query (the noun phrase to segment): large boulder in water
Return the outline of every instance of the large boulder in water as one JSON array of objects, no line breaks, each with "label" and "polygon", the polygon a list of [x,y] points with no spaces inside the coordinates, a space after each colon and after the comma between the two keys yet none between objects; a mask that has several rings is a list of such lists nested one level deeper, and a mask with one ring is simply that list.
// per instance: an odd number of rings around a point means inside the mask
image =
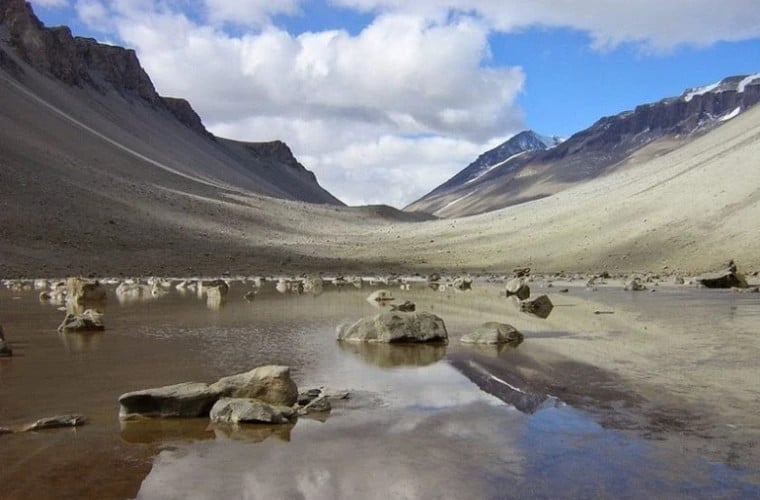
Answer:
[{"label": "large boulder in water", "polygon": [[219,391],[204,383],[189,382],[174,385],[126,393],[119,397],[120,408],[119,417],[125,419],[140,417],[158,417],[162,418],[181,417],[203,417],[208,415],[213,405],[220,397]]},{"label": "large boulder in water", "polygon": [[298,395],[298,389],[290,374],[290,369],[286,366],[269,365],[258,367],[248,372],[222,378],[210,386],[215,391],[222,396],[232,398],[253,398],[274,405],[291,406],[296,403]]},{"label": "large boulder in water", "polygon": [[532,300],[522,301],[520,305],[521,311],[537,316],[543,319],[547,319],[553,309],[553,304],[547,295],[542,295]]},{"label": "large boulder in water", "polygon": [[363,318],[350,325],[341,325],[338,329],[338,341],[398,343],[410,343],[427,342],[448,343],[448,334],[443,319],[431,313],[425,312],[414,312],[406,313],[395,311],[378,314],[372,317]]},{"label": "large boulder in water", "polygon": [[520,344],[523,340],[523,335],[516,329],[510,325],[496,322],[487,322],[477,328],[473,331],[461,337],[460,342],[472,344],[499,344],[510,343],[516,345]]},{"label": "large boulder in water", "polygon": [[212,422],[236,424],[241,423],[276,424],[284,424],[289,423],[290,419],[295,416],[295,412],[290,406],[274,406],[255,399],[245,398],[221,398],[214,405],[210,411],[210,418]]},{"label": "large boulder in water", "polygon": [[748,288],[748,284],[744,276],[737,272],[737,267],[732,259],[725,270],[721,272],[703,275],[697,278],[697,282],[701,285],[707,288]]},{"label": "large boulder in water", "polygon": [[88,309],[80,314],[72,313],[68,313],[58,328],[58,332],[62,333],[69,332],[82,332],[103,331],[105,328],[102,319],[103,314],[92,309]]}]

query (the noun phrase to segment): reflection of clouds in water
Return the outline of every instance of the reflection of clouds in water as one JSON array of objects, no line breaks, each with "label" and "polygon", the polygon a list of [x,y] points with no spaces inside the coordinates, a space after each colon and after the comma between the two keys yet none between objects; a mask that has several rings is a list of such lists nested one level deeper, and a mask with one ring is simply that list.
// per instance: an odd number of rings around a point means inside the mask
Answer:
[{"label": "reflection of clouds in water", "polygon": [[[503,429],[517,429],[525,422],[522,415],[483,403],[476,403],[438,412],[397,410],[367,413],[359,410],[348,418],[320,424],[297,426],[291,445],[270,440],[254,445],[226,442],[202,442],[177,450],[162,452],[141,487],[140,498],[247,498],[251,499],[290,498],[319,499],[352,498],[447,498],[498,497],[500,493],[489,479],[490,475],[509,476],[522,474],[524,460],[515,443],[520,431],[507,432]],[[417,423],[408,431],[394,425],[394,432],[388,432],[388,424],[403,422],[410,419]]]}]

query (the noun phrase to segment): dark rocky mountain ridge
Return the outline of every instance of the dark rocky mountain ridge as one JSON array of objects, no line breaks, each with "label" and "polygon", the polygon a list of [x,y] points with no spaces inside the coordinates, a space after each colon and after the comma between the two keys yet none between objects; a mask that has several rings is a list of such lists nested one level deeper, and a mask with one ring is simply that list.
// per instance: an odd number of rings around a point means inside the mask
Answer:
[{"label": "dark rocky mountain ridge", "polygon": [[657,150],[658,154],[671,150],[711,130],[760,102],[760,74],[729,77],[715,84],[687,90],[680,96],[638,106],[633,110],[602,118],[588,128],[575,134],[555,147],[530,151],[506,161],[480,178],[472,179],[466,173],[470,166],[428,194],[408,206],[406,210],[423,211],[444,217],[470,215],[489,211],[547,196],[578,183],[597,177],[621,166],[634,155],[650,147]]},{"label": "dark rocky mountain ridge", "polygon": [[[22,0],[0,0],[0,69],[23,85],[31,85],[35,72],[46,75],[83,96],[92,91],[105,98],[100,106],[101,113],[112,106],[108,100],[114,96],[134,106],[143,106],[163,117],[171,117],[180,125],[200,136],[198,146],[224,165],[214,168],[213,162],[208,162],[211,172],[205,172],[203,177],[218,175],[224,184],[271,196],[318,203],[343,204],[318,184],[315,176],[296,160],[289,148],[280,141],[249,143],[221,140],[206,130],[201,119],[185,99],[160,96],[133,50],[100,43],[93,39],[73,36],[69,28],[64,26],[48,28],[36,17],[30,5]],[[121,111],[108,110],[113,122],[119,123]],[[194,141],[183,140],[184,148]],[[188,152],[186,157],[203,157]],[[89,107],[95,98],[87,98]]]}]

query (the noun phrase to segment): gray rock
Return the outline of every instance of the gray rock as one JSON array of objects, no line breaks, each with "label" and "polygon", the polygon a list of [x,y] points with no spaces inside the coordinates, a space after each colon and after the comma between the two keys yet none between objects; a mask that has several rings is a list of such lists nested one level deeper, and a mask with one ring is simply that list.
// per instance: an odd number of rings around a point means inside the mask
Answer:
[{"label": "gray rock", "polygon": [[496,322],[487,322],[477,328],[473,331],[461,337],[460,342],[471,344],[497,344],[510,343],[518,345],[523,341],[523,336],[520,332],[510,325]]},{"label": "gray rock", "polygon": [[34,431],[59,428],[74,427],[78,427],[83,425],[86,423],[86,419],[83,415],[74,414],[72,415],[64,415],[44,418],[23,427],[22,432]]},{"label": "gray rock", "polygon": [[66,293],[67,301],[73,303],[82,304],[103,303],[106,299],[106,290],[102,287],[98,281],[84,280],[86,279],[72,277],[66,280]]},{"label": "gray rock", "polygon": [[471,290],[473,281],[471,277],[459,277],[454,280],[453,285],[454,288],[462,291],[467,290]]},{"label": "gray rock", "polygon": [[91,309],[87,309],[82,314],[67,313],[63,321],[58,328],[58,332],[79,332],[102,331],[105,329],[102,320],[102,313]]},{"label": "gray rock", "polygon": [[537,316],[545,320],[550,314],[553,308],[553,305],[550,299],[546,295],[542,295],[534,299],[521,302],[521,306],[520,307],[521,311]]},{"label": "gray rock", "polygon": [[391,305],[391,310],[393,311],[410,312],[414,312],[416,309],[416,305],[408,300],[401,304],[395,304]]},{"label": "gray rock", "polygon": [[120,408],[119,417],[125,419],[140,417],[158,417],[162,418],[183,417],[200,417],[207,416],[214,403],[219,399],[221,392],[204,383],[189,382],[174,385],[126,393],[119,397]]},{"label": "gray rock", "polygon": [[219,423],[229,423],[233,424],[244,423],[277,424],[287,424],[295,414],[294,410],[289,407],[271,405],[255,399],[247,398],[220,398],[213,406],[210,411],[210,418],[212,422]]},{"label": "gray rock", "polygon": [[732,271],[729,269],[724,272],[707,274],[697,278],[697,282],[701,285],[707,288],[717,288],[721,289],[736,288],[748,288],[748,284],[744,276],[739,273]]},{"label": "gray rock", "polygon": [[230,398],[252,398],[274,405],[291,406],[296,403],[298,396],[298,389],[290,374],[290,369],[286,366],[269,365],[258,367],[248,372],[222,378],[217,382],[211,385],[210,388],[222,396]]},{"label": "gray rock", "polygon": [[448,334],[443,320],[434,314],[426,312],[405,313],[401,312],[385,312],[372,317],[363,318],[350,325],[341,325],[338,329],[338,341],[365,342],[402,343],[432,342],[448,343]]},{"label": "gray rock", "polygon": [[522,278],[513,278],[507,282],[506,287],[506,296],[517,296],[521,300],[527,300],[530,296],[530,287],[524,282]]},{"label": "gray rock", "polygon": [[635,277],[627,281],[625,285],[624,290],[629,291],[642,291],[647,290],[647,287],[641,282],[641,278]]}]

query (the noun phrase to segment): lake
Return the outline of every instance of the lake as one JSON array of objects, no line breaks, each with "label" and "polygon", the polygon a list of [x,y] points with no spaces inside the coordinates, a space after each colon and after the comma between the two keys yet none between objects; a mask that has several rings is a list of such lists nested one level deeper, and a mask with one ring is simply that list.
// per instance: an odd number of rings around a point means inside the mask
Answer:
[{"label": "lake", "polygon": [[[120,302],[110,286],[102,333],[56,333],[64,312],[40,302],[36,291],[0,290],[0,320],[15,356],[0,361],[0,426],[17,427],[43,417],[67,413],[86,414],[89,424],[79,428],[0,435],[0,481],[3,498],[480,498],[743,498],[760,496],[760,302],[759,295],[663,286],[655,292],[631,293],[610,285],[595,292],[571,285],[567,294],[534,282],[534,293],[548,293],[556,307],[546,321],[520,312],[498,293],[504,285],[476,282],[473,291],[435,291],[418,282],[408,290],[383,284],[397,297],[444,318],[450,337],[449,346],[398,346],[336,343],[336,326],[380,311],[364,299],[377,287],[325,286],[321,295],[278,293],[271,281],[264,284],[250,303],[242,297],[254,287],[234,280],[227,300],[222,307],[172,289],[164,297]],[[301,417],[293,426],[216,428],[205,419],[118,422],[118,396],[124,392],[188,381],[210,381],[266,364],[288,364],[300,389],[319,387],[350,392],[324,419]],[[457,339],[484,321],[510,322],[526,336],[517,348],[466,347]]]}]

